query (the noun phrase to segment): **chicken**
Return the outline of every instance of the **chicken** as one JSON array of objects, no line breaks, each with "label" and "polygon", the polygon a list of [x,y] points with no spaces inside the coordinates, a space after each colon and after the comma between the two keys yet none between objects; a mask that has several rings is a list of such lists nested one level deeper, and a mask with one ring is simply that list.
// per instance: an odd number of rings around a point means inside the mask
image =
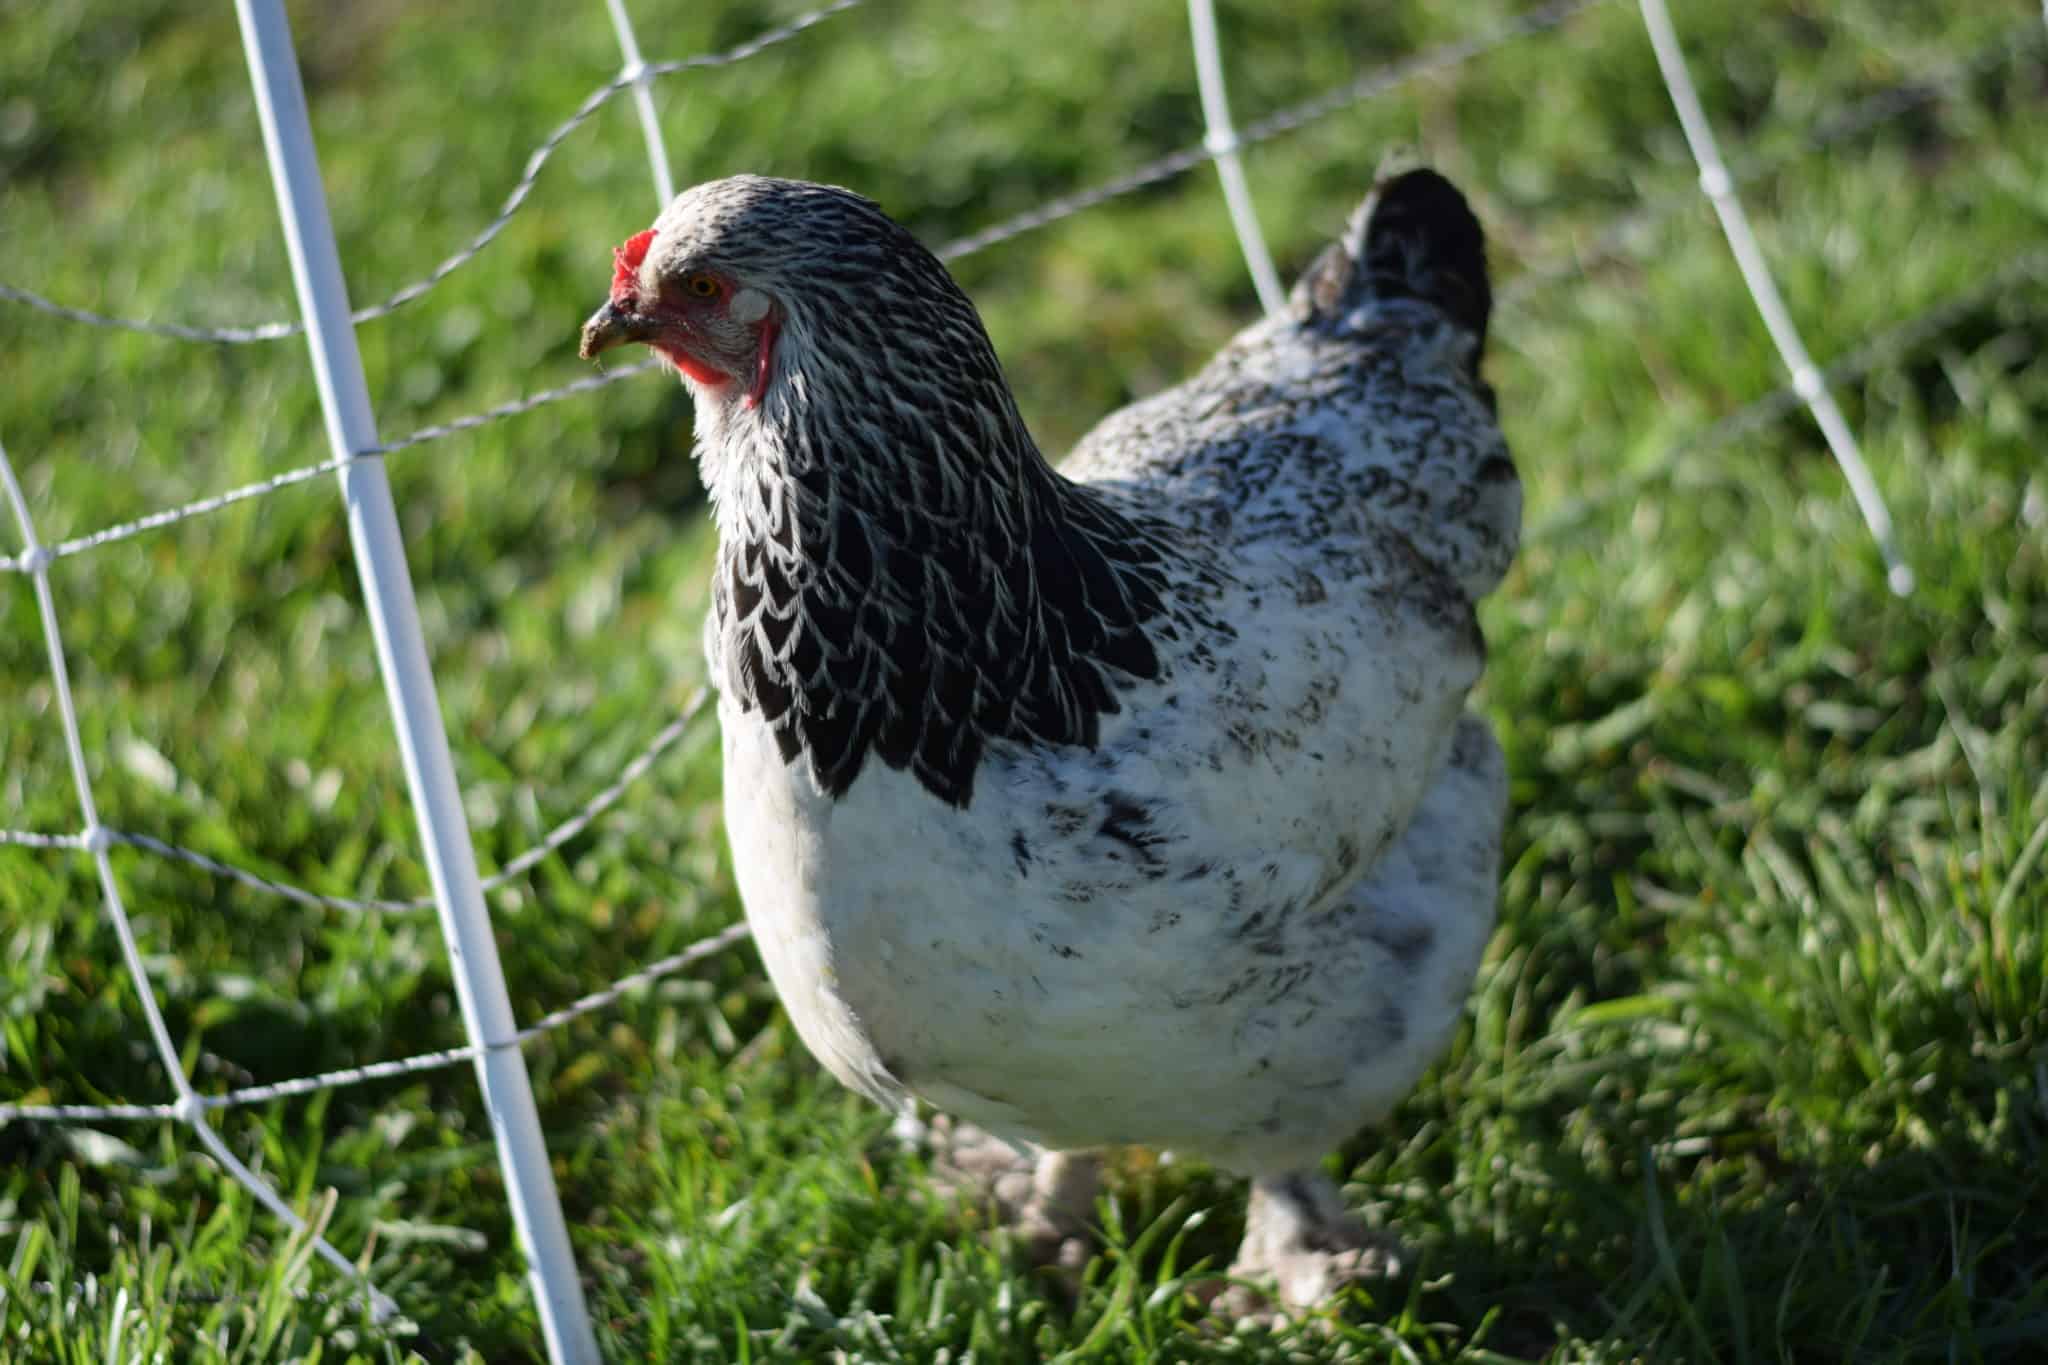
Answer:
[{"label": "chicken", "polygon": [[1209,1160],[1254,1181],[1238,1276],[1276,1283],[1282,1305],[1306,1308],[1342,1281],[1392,1266],[1317,1165],[1330,1148],[1391,1110],[1450,1040],[1494,918],[1506,784],[1500,748],[1465,703],[1484,661],[1473,602],[1498,584],[1518,543],[1521,491],[1479,369],[1490,304],[1482,233],[1459,192],[1433,171],[1386,178],[1296,286],[1285,314],[1249,327],[1191,381],[1111,415],[1054,471],[1028,434],[975,309],[934,257],[872,202],[839,188],[746,175],[694,187],[617,251],[611,295],[582,332],[583,356],[644,342],[677,370],[696,402],[696,451],[720,535],[705,643],[722,726],[726,825],[746,911],[772,982],[811,1053],[847,1086],[899,1109],[919,1099],[1041,1157],[1017,1212],[1025,1223],[1071,1222],[1090,1149],[1139,1143]]}]

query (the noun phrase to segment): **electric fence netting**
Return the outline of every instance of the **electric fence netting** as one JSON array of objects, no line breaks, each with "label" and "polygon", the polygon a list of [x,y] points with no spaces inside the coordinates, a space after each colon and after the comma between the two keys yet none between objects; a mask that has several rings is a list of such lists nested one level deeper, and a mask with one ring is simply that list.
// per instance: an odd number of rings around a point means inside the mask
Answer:
[{"label": "electric fence netting", "polygon": [[[621,0],[606,0],[623,65],[541,140],[494,217],[423,276],[366,307],[348,307],[289,32],[278,0],[238,0],[239,15],[304,316],[223,327],[111,316],[0,282],[0,300],[70,323],[186,342],[241,346],[307,336],[329,428],[327,458],[113,524],[45,543],[7,451],[0,445],[0,479],[20,540],[0,569],[30,583],[79,816],[76,829],[0,829],[0,843],[28,855],[89,859],[152,1048],[174,1092],[168,1100],[114,1104],[0,1102],[0,1122],[172,1121],[187,1127],[214,1162],[312,1247],[383,1319],[402,1307],[239,1156],[209,1119],[221,1110],[471,1063],[486,1093],[500,1160],[551,1359],[595,1361],[596,1348],[520,1055],[524,1045],[728,949],[747,937],[744,924],[707,937],[522,1025],[513,1019],[483,899],[517,884],[619,806],[702,724],[702,691],[642,739],[611,779],[589,794],[559,797],[566,815],[487,875],[478,868],[421,638],[405,551],[384,481],[387,458],[648,375],[654,361],[592,375],[389,439],[377,435],[353,330],[413,303],[483,254],[530,202],[552,156],[601,109],[621,94],[632,98],[660,202],[675,191],[652,89],[664,77],[740,63],[858,7],[861,0],[836,0],[724,51],[650,63]],[[340,480],[432,890],[352,898],[299,885],[148,833],[102,823],[68,666],[53,564],[333,474]],[[257,894],[340,915],[439,915],[451,952],[469,1043],[414,1056],[202,1092],[163,1016],[116,855],[184,865]],[[1687,460],[1807,408],[1841,467],[1898,594],[1913,592],[1914,576],[1833,389],[1919,347],[2004,293],[2048,279],[2048,248],[2001,261],[1972,285],[1822,362],[1810,356],[1742,209],[1741,188],[1923,108],[1968,97],[1974,81],[2001,65],[2043,60],[2042,24],[2019,22],[1967,57],[1891,89],[1838,103],[1828,115],[1766,151],[1724,157],[1662,0],[1640,0],[1643,27],[1698,171],[1698,185],[1649,197],[1572,250],[1526,263],[1500,293],[1503,313],[1524,309],[1542,292],[1630,252],[1651,227],[1710,202],[1785,370],[1786,382],[1671,444],[1660,458],[1550,510],[1529,538],[1551,538]],[[1339,86],[1239,125],[1225,89],[1226,53],[1209,0],[1189,0],[1189,35],[1207,136],[1200,142],[937,247],[952,262],[1207,165],[1213,165],[1258,298],[1270,312],[1283,305],[1280,277],[1262,238],[1242,162],[1247,151],[1511,43],[1537,42],[1611,0],[1557,0],[1440,46],[1367,68]]]}]

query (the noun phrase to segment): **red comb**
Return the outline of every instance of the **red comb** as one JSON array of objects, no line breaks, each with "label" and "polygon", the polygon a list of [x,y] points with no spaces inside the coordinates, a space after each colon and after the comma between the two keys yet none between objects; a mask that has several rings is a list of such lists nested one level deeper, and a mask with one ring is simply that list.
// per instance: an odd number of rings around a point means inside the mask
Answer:
[{"label": "red comb", "polygon": [[655,233],[651,228],[633,236],[614,251],[615,268],[612,283],[612,292],[615,298],[622,293],[630,295],[636,292],[637,274]]}]

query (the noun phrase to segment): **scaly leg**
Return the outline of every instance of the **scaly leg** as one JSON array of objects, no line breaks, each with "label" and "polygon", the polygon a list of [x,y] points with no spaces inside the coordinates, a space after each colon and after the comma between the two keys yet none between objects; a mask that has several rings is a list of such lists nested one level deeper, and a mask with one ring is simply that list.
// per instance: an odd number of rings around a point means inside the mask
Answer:
[{"label": "scaly leg", "polygon": [[1090,1256],[1095,1202],[1100,1186],[1099,1161],[1093,1153],[1047,1151],[1014,1145],[977,1127],[945,1115],[935,1115],[924,1127],[924,1138],[931,1146],[933,1175],[942,1188],[971,1201],[994,1203],[999,1218],[1020,1237],[1030,1259],[1036,1264],[1078,1271]]},{"label": "scaly leg", "polygon": [[1276,1318],[1316,1307],[1345,1284],[1392,1278],[1400,1274],[1409,1256],[1397,1237],[1369,1229],[1346,1210],[1336,1185],[1318,1172],[1294,1172],[1254,1180],[1247,1213],[1246,1232],[1229,1276],[1273,1289],[1269,1295],[1234,1286],[1218,1303],[1226,1316]]}]

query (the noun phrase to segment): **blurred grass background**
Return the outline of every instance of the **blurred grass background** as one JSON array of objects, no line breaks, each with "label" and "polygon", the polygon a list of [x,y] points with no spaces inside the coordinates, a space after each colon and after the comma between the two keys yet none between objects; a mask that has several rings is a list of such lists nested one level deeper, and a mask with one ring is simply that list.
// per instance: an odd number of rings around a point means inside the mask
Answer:
[{"label": "blurred grass background", "polygon": [[[2047,285],[2029,262],[2048,219],[2048,43],[2026,4],[1685,4],[1676,18],[1729,154],[1774,162],[1744,188],[1780,282],[1821,363],[1954,300],[1945,326],[1840,385],[1923,585],[1897,601],[1817,433],[1796,411],[1712,445],[1687,444],[1782,377],[1702,199],[1633,8],[1615,3],[1248,152],[1249,177],[1282,270],[1298,269],[1342,222],[1389,145],[1417,147],[1473,196],[1504,292],[1490,368],[1529,492],[1529,543],[1485,617],[1493,653],[1482,696],[1516,773],[1503,920],[1458,1044],[1392,1124],[1341,1155],[1354,1198],[1421,1248],[1422,1270],[1303,1334],[1218,1333],[1182,1291],[1229,1258],[1242,1191],[1200,1167],[1129,1155],[1105,1211],[1105,1250],[1077,1289],[1040,1277],[924,1191],[924,1173],[796,1045],[747,949],[577,1023],[528,1052],[601,1337],[615,1358],[1872,1360],[2029,1358],[2048,1333],[2048,942],[2048,472]],[[326,1226],[410,1315],[375,1331],[173,1124],[0,1128],[0,1359],[536,1359],[536,1332],[473,1080],[464,1068],[220,1115],[229,1143]],[[51,573],[103,820],[335,896],[415,895],[426,885],[334,490],[325,478],[56,563]],[[607,783],[695,687],[707,537],[680,388],[648,376],[388,458],[469,814],[488,871]],[[748,169],[851,184],[938,244],[1201,139],[1181,5],[906,1],[857,9],[741,65],[667,78],[656,94],[681,182]],[[0,281],[98,311],[217,327],[289,317],[295,308],[231,8],[170,0],[0,0]],[[361,306],[419,277],[494,215],[534,146],[619,64],[602,7],[291,5],[350,293]],[[76,325],[0,302],[0,433],[48,542],[326,458],[303,342],[194,344]],[[313,911],[127,848],[113,855],[186,1068],[209,1091],[462,1043],[433,919]],[[961,260],[1035,432],[1056,453],[1109,409],[1183,376],[1256,310],[1207,168]],[[568,139],[500,239],[429,295],[360,332],[384,438],[583,376],[574,333],[608,281],[609,249],[656,210],[631,101],[617,98]],[[606,818],[493,901],[517,1012],[530,1019],[729,922],[738,914],[719,822],[715,748],[704,725]],[[0,1102],[156,1101],[167,1095],[85,858],[0,846]],[[1219,9],[1239,123],[1510,15],[1510,5],[1223,4]],[[0,578],[0,827],[68,833],[78,825],[29,579]],[[724,49],[798,10],[632,0],[650,60]],[[1905,89],[1928,97],[1815,153],[1803,141],[1860,101]],[[1597,254],[1611,222],[1645,204],[1666,206]]]}]

